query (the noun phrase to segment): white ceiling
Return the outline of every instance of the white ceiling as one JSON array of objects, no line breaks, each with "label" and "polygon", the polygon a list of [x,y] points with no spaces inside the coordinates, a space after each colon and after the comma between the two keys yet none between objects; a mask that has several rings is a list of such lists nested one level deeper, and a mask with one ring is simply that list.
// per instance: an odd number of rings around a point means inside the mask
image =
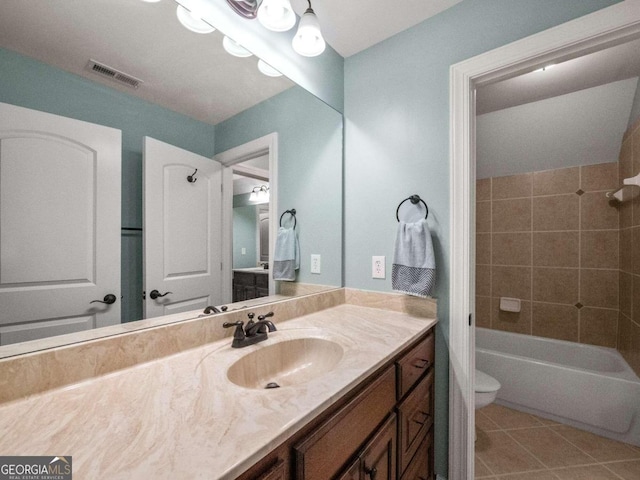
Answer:
[{"label": "white ceiling", "polygon": [[[463,0],[403,0],[399,2],[395,0],[312,0],[312,6],[321,24],[322,32],[327,42],[342,56],[346,58],[413,26],[461,2]],[[307,0],[291,0],[293,8],[300,17],[308,7]]]},{"label": "white ceiling", "polygon": [[[256,58],[238,59],[229,55],[222,49],[220,32],[202,36],[189,32],[179,24],[175,16],[176,4],[174,0],[162,0],[158,3],[147,3],[140,0],[1,0],[0,5],[0,46],[136,96],[208,123],[216,124],[294,85],[285,78],[267,78],[256,70]],[[343,56],[349,56],[412,26],[461,1],[457,0],[404,0],[401,9],[396,2],[385,0],[315,0],[313,4],[328,43]],[[133,90],[87,72],[85,66],[90,58],[145,81],[139,89]],[[307,0],[293,0],[294,9],[301,15],[307,7]]]}]

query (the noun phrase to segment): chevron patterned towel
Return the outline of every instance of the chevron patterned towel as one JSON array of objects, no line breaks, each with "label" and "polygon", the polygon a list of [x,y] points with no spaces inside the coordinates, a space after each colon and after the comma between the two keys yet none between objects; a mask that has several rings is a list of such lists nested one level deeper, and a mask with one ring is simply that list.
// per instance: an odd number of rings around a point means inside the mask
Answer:
[{"label": "chevron patterned towel", "polygon": [[400,222],[398,225],[392,269],[392,287],[394,291],[420,297],[426,297],[431,295],[435,282],[436,265],[431,236],[426,219],[413,223]]}]

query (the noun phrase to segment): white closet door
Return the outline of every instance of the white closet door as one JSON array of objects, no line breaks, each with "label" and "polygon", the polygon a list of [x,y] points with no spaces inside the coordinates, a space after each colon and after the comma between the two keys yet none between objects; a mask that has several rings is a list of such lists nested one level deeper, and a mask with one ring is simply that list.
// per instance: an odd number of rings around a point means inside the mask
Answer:
[{"label": "white closet door", "polygon": [[[120,323],[120,292],[121,132],[115,129],[7,104],[0,103],[0,345]],[[103,300],[109,293],[117,298],[114,304],[89,303],[94,300]]]},{"label": "white closet door", "polygon": [[[221,167],[219,163],[210,159],[145,136],[144,145],[144,212],[145,314],[145,318],[199,309],[221,303]],[[186,180],[197,169],[193,183]],[[153,290],[164,296],[152,299]]]}]

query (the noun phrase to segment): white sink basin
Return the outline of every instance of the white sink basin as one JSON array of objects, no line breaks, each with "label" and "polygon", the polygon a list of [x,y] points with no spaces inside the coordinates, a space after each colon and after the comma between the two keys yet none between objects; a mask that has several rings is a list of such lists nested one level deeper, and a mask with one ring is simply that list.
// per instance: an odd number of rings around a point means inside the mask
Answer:
[{"label": "white sink basin", "polygon": [[227,371],[227,378],[235,384],[245,388],[258,389],[273,388],[298,385],[304,383],[327,373],[334,369],[341,359],[344,353],[343,349],[338,343],[322,338],[307,337],[281,341],[277,343],[268,344],[269,340],[258,349],[242,357],[232,364]]}]

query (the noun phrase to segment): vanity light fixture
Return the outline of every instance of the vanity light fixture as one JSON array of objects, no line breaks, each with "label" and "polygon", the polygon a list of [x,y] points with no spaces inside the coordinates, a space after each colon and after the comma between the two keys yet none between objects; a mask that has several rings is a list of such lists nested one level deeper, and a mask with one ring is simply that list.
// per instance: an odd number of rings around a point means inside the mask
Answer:
[{"label": "vanity light fixture", "polygon": [[248,57],[252,56],[252,53],[230,38],[224,35],[223,42],[223,46],[226,52],[234,56],[242,58]]},{"label": "vanity light fixture", "polygon": [[277,70],[269,65],[265,62],[259,58],[258,63],[258,68],[260,72],[267,76],[274,77],[278,77],[282,76],[282,73]]},{"label": "vanity light fixture", "polygon": [[201,17],[196,11],[191,11],[181,5],[178,5],[177,10],[177,18],[184,27],[193,32],[203,34],[211,33],[215,31],[215,28],[205,21]]},{"label": "vanity light fixture", "polygon": [[227,0],[227,2],[234,12],[243,17],[248,19],[252,19],[256,18],[257,14],[258,4],[258,0]]},{"label": "vanity light fixture", "polygon": [[253,188],[248,201],[257,202],[265,202],[269,200],[269,188],[265,185],[260,185],[262,186],[257,186]]},{"label": "vanity light fixture", "polygon": [[311,6],[311,1],[308,0],[309,7],[302,16],[299,23],[298,29],[292,41],[292,47],[297,53],[303,56],[312,57],[320,55],[326,49],[326,44],[321,32],[319,22]]},{"label": "vanity light fixture", "polygon": [[282,32],[290,30],[296,24],[296,15],[292,8],[289,0],[263,0],[258,9],[257,17],[260,23],[267,29],[277,32]]}]

